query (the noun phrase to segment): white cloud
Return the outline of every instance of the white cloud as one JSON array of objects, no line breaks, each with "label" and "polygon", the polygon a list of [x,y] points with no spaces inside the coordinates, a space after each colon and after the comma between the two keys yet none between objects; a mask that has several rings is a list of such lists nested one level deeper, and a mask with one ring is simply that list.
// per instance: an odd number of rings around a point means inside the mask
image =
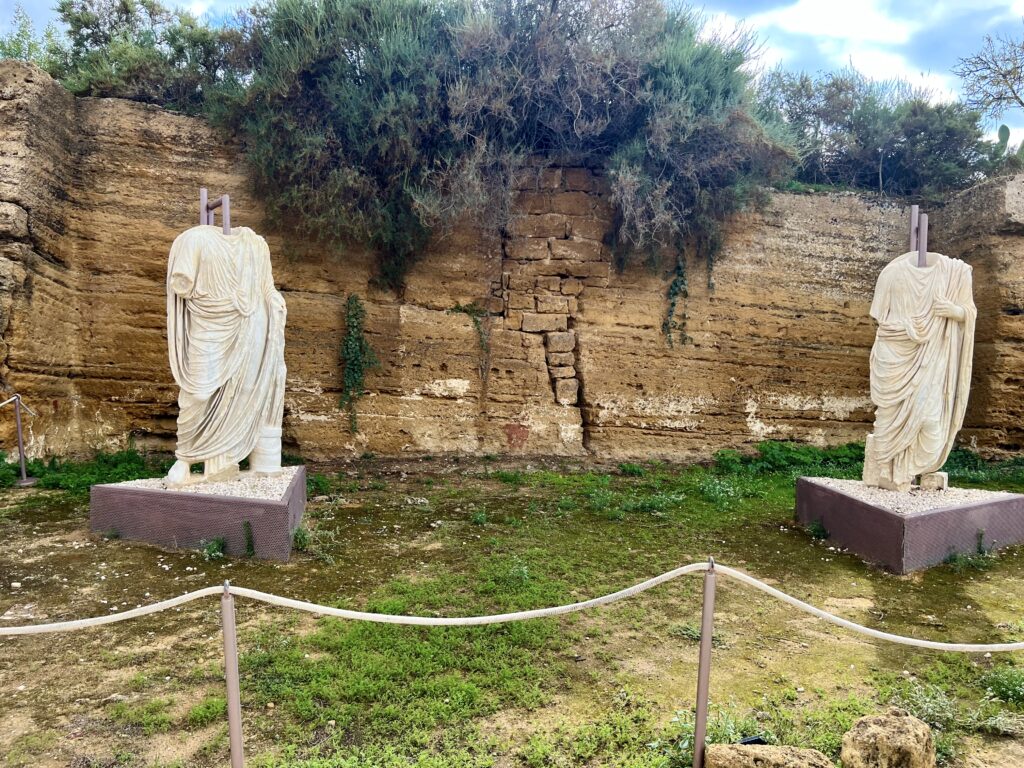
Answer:
[{"label": "white cloud", "polygon": [[704,23],[700,34],[703,39],[716,38],[729,38],[738,31],[747,30],[755,33],[758,43],[755,53],[757,57],[755,61],[751,63],[754,69],[770,69],[794,56],[791,50],[771,43],[770,35],[766,34],[751,23],[726,12],[705,13],[703,17]]},{"label": "white cloud", "polygon": [[775,28],[789,34],[858,41],[868,43],[897,45],[906,43],[923,25],[921,21],[895,18],[882,9],[879,0],[866,0],[854,3],[828,3],[817,0],[798,0],[793,4],[754,15],[748,18],[749,22],[759,29]]},{"label": "white cloud", "polygon": [[906,57],[896,52],[870,47],[852,49],[844,48],[833,57],[836,62],[844,64],[850,63],[860,72],[876,80],[886,80],[898,77],[916,86],[927,88],[931,93],[932,103],[952,102],[957,99],[956,85],[952,77],[946,74],[915,70]]}]

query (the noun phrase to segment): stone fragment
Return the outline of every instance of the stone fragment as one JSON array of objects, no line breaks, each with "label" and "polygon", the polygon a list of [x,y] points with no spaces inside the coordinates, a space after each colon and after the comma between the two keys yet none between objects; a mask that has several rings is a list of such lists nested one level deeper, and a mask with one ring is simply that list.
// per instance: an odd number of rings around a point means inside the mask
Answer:
[{"label": "stone fragment", "polygon": [[580,237],[593,240],[602,241],[609,232],[611,228],[611,222],[607,220],[595,218],[591,216],[582,217],[574,216],[570,218],[569,227],[569,233],[575,237]]},{"label": "stone fragment", "polygon": [[561,187],[562,181],[562,168],[545,168],[540,170],[538,177],[538,185],[540,189],[557,189]]},{"label": "stone fragment", "polygon": [[552,378],[555,379],[574,378],[576,375],[576,370],[574,366],[562,366],[558,367],[553,367],[549,368],[549,372]]},{"label": "stone fragment", "polygon": [[29,236],[28,222],[28,215],[26,211],[15,203],[7,202],[0,202],[0,236],[16,239],[23,239]]},{"label": "stone fragment", "polygon": [[555,381],[555,394],[556,402],[562,405],[575,405],[578,399],[579,381],[574,378],[563,378]]},{"label": "stone fragment", "polygon": [[538,173],[536,168],[526,167],[516,171],[512,184],[512,188],[516,190],[536,190],[538,186]]},{"label": "stone fragment", "polygon": [[921,490],[939,490],[943,491],[948,490],[948,472],[935,472],[921,475],[920,484]]},{"label": "stone fragment", "polygon": [[589,169],[576,167],[563,168],[563,185],[566,190],[574,191],[593,192],[597,191],[600,186],[600,182]]},{"label": "stone fragment", "polygon": [[520,237],[546,238],[550,237],[563,238],[567,236],[567,230],[568,222],[566,216],[555,213],[547,213],[549,214],[519,216],[513,219],[510,224],[510,232],[513,236]]},{"label": "stone fragment", "polygon": [[784,746],[711,744],[706,748],[704,768],[835,768],[832,762],[822,753],[813,749],[806,749]]},{"label": "stone fragment", "polygon": [[857,721],[843,737],[840,759],[844,768],[936,768],[936,752],[931,730],[927,724],[903,710],[891,707],[885,714],[864,717]]},{"label": "stone fragment", "polygon": [[576,338],[575,331],[570,331],[572,330],[559,333],[549,333],[546,337],[546,348],[549,353],[556,352],[570,352],[574,351]]},{"label": "stone fragment", "polygon": [[559,213],[575,216],[588,216],[594,208],[595,199],[587,193],[578,191],[564,192],[551,195],[549,202],[550,206],[549,210]]},{"label": "stone fragment", "polygon": [[520,274],[516,274],[506,273],[508,276],[506,283],[506,287],[510,290],[516,292],[524,292],[532,290],[535,284],[535,279],[531,276]]},{"label": "stone fragment", "polygon": [[511,240],[507,243],[505,250],[505,254],[508,259],[517,260],[539,260],[549,258],[550,252],[547,238],[530,238],[519,238]]},{"label": "stone fragment", "polygon": [[511,310],[507,312],[505,319],[504,327],[509,330],[520,330],[522,327],[524,312],[517,310]]},{"label": "stone fragment", "polygon": [[586,261],[582,262],[566,262],[566,269],[571,276],[583,278],[595,277],[606,279],[610,277],[610,263],[602,261]]},{"label": "stone fragment", "polygon": [[575,355],[571,352],[549,352],[547,355],[547,364],[552,367],[561,366],[575,366]]},{"label": "stone fragment", "polygon": [[509,297],[508,304],[509,309],[514,310],[523,310],[534,311],[536,307],[535,302],[535,296],[517,292],[512,292]]},{"label": "stone fragment", "polygon": [[599,241],[579,238],[568,240],[555,240],[550,243],[551,258],[586,262],[591,261],[600,261],[604,256],[604,249]]},{"label": "stone fragment", "polygon": [[548,291],[554,293],[560,292],[561,278],[557,276],[541,276],[534,279],[534,286],[541,291]]},{"label": "stone fragment", "polygon": [[561,281],[560,289],[562,294],[569,296],[578,296],[583,290],[583,284],[578,278],[567,278]]},{"label": "stone fragment", "polygon": [[536,308],[538,313],[559,313],[564,314],[569,312],[567,298],[560,296],[536,296]]},{"label": "stone fragment", "polygon": [[515,201],[516,207],[522,212],[530,214],[540,214],[550,212],[555,209],[552,207],[550,194],[545,192],[527,191],[523,191],[518,194]]},{"label": "stone fragment", "polygon": [[521,327],[523,331],[532,333],[552,331],[565,331],[567,327],[567,323],[568,319],[566,315],[550,314],[524,313]]}]

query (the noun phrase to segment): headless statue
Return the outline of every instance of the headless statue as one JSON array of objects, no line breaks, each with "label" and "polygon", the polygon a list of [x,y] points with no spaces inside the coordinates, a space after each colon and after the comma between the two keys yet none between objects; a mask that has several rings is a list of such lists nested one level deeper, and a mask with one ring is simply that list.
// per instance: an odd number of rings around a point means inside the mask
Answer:
[{"label": "headless statue", "polygon": [[963,262],[937,253],[927,253],[927,266],[917,266],[918,253],[912,251],[894,259],[879,275],[870,314],[879,323],[870,361],[870,391],[876,409],[873,433],[867,437],[863,478],[866,485],[907,492],[918,475],[928,475],[940,469],[947,459],[964,419],[971,377],[976,310],[972,291],[972,268]]},{"label": "headless statue", "polygon": [[286,310],[284,299],[274,287],[268,245],[249,228],[235,228],[227,235],[218,227],[200,224],[177,236],[170,251],[167,278],[167,324],[170,367],[175,381],[180,388],[176,459],[166,479],[172,485],[190,481],[190,464],[204,463],[204,479],[227,478],[237,473],[239,461],[249,456],[252,471],[270,473],[280,470],[283,403],[286,370],[283,357]]}]

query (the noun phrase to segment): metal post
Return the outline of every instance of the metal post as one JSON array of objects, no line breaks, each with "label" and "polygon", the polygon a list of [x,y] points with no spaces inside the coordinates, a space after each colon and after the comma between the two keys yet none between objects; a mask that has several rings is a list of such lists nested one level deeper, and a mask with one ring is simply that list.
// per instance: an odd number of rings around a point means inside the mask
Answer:
[{"label": "metal post", "polygon": [[232,768],[243,768],[244,764],[238,659],[234,603],[230,590],[229,582],[225,581],[221,604],[225,662],[225,673],[227,692],[227,709],[229,728],[230,760]]},{"label": "metal post", "polygon": [[928,267],[927,257],[928,235],[928,218],[927,214],[921,214],[919,220],[918,253],[917,267]]},{"label": "metal post", "polygon": [[200,216],[199,225],[205,225],[210,223],[209,219],[208,202],[208,192],[207,188],[200,188]]},{"label": "metal post", "polygon": [[919,205],[912,205],[910,215],[910,236],[909,251],[917,251],[919,226]]},{"label": "metal post", "polygon": [[21,478],[18,482],[18,486],[25,487],[36,485],[37,479],[27,477],[26,462],[23,438],[23,433],[21,411],[22,406],[20,395],[15,395],[14,400],[19,456]]},{"label": "metal post", "polygon": [[703,768],[709,703],[709,692],[716,576],[713,558],[709,557],[709,568],[705,572],[703,584],[703,596],[696,701],[693,768]]},{"label": "metal post", "polygon": [[230,211],[230,197],[226,194],[222,196],[222,215],[223,233],[229,235],[231,234]]}]

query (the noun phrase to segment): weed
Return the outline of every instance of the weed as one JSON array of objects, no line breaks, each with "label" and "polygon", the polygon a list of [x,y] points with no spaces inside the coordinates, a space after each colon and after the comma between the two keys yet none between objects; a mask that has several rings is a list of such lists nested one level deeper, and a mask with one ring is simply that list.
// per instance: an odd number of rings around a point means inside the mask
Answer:
[{"label": "weed", "polygon": [[618,466],[620,471],[623,476],[632,477],[642,477],[646,474],[646,470],[641,465],[630,463],[620,463]]},{"label": "weed", "polygon": [[311,540],[311,535],[309,529],[300,525],[294,532],[292,538],[292,544],[295,550],[304,553],[308,551]]},{"label": "weed", "polygon": [[255,556],[255,543],[252,525],[250,521],[243,521],[243,530],[245,542],[245,555],[250,558]]},{"label": "weed", "polygon": [[330,481],[325,475],[318,473],[314,473],[307,476],[307,495],[311,497],[321,496],[325,496],[329,494],[331,490],[331,485]]},{"label": "weed", "polygon": [[152,699],[145,702],[134,704],[126,702],[116,702],[107,710],[112,720],[122,725],[138,729],[146,735],[151,735],[169,730],[172,724],[172,719],[167,711],[173,702],[169,699]]},{"label": "weed", "polygon": [[471,518],[471,522],[475,525],[482,526],[487,524],[488,520],[486,512],[482,510],[477,510],[479,511],[474,512]]},{"label": "weed", "polygon": [[830,536],[829,532],[824,525],[821,520],[813,520],[807,525],[806,530],[811,537],[816,540],[827,540]]},{"label": "weed", "polygon": [[[114,453],[99,452],[89,461],[74,461],[51,458],[46,461],[35,459],[28,462],[28,473],[39,480],[38,487],[67,491],[77,496],[87,495],[92,485],[161,476],[166,473],[173,461],[173,457],[143,454],[132,448]],[[12,486],[19,475],[17,465],[8,463],[4,455],[0,453],[0,488]]]},{"label": "weed", "polygon": [[190,728],[201,728],[218,721],[226,720],[227,705],[226,700],[223,696],[215,695],[210,695],[189,710],[186,716],[186,722]]},{"label": "weed", "polygon": [[948,556],[945,561],[955,573],[963,573],[969,571],[985,571],[992,567],[997,561],[998,557],[984,547],[984,532],[978,530],[976,540],[976,550],[972,553],[953,553]]},{"label": "weed", "polygon": [[311,529],[301,524],[292,535],[292,546],[296,551],[306,554],[327,565],[333,565],[335,561],[328,547],[336,543],[336,535],[334,530],[322,528]]},{"label": "weed", "polygon": [[[750,715],[741,714],[735,706],[724,707],[712,705],[707,724],[706,744],[717,743],[736,743],[745,738],[761,734],[768,743],[777,743],[773,733],[765,732],[762,725]],[[663,738],[655,744],[670,761],[671,765],[687,766],[692,764],[693,758],[695,721],[693,712],[687,710],[677,712]]]},{"label": "weed", "polygon": [[1005,666],[993,668],[981,678],[981,683],[990,695],[1004,702],[1024,707],[1024,668]]},{"label": "weed", "polygon": [[524,475],[521,471],[499,470],[490,473],[490,477],[504,483],[512,485],[522,485],[524,481]]},{"label": "weed", "polygon": [[205,561],[213,561],[225,558],[226,548],[226,539],[219,537],[211,540],[204,540],[200,542],[200,549],[202,556]]}]

